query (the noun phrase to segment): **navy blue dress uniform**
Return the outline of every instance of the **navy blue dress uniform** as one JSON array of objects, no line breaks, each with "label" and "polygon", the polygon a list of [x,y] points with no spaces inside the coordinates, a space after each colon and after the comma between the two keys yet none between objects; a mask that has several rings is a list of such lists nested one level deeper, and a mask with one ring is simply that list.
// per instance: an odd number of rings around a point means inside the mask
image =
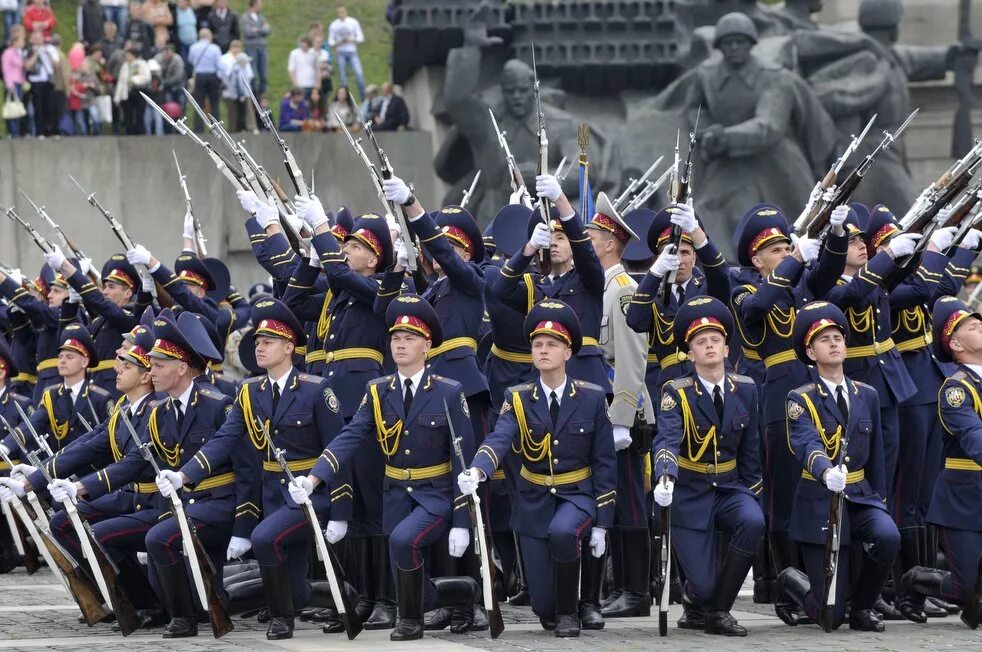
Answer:
[{"label": "navy blue dress uniform", "polygon": [[[58,452],[88,432],[80,420],[79,415],[92,427],[106,419],[114,405],[114,396],[92,382],[91,378],[87,375],[73,401],[71,389],[62,384],[48,387],[30,417],[31,424],[40,437],[44,438],[53,452]],[[59,350],[69,350],[88,356],[90,369],[98,363],[95,352],[95,347],[87,329],[76,322],[67,326],[61,330],[62,340]],[[14,434],[9,434],[0,442],[11,451],[19,450]],[[38,448],[26,427],[20,427],[29,449],[34,450]]]},{"label": "navy blue dress uniform", "polygon": [[[652,262],[655,255],[650,249],[647,242],[647,238],[639,239],[628,243],[624,251],[622,259],[636,283],[640,284]],[[658,362],[657,352],[651,332],[648,333],[649,346],[646,369],[645,382],[650,396],[658,396],[660,392],[660,387],[657,382],[660,371],[660,366]],[[647,234],[656,214],[653,210],[645,208],[639,208],[628,213],[623,217],[634,232]]]},{"label": "navy blue dress uniform", "polygon": [[810,380],[808,368],[794,353],[791,336],[796,313],[807,301],[824,298],[844,270],[849,236],[829,234],[815,266],[809,267],[789,254],[765,278],[753,265],[752,259],[758,252],[779,242],[791,242],[787,218],[778,206],[771,204],[759,204],[748,211],[737,226],[734,239],[739,263],[747,272],[744,282],[734,287],[730,301],[745,361],[760,363],[765,369],[763,383],[759,384],[762,432],[762,462],[764,482],[762,505],[768,518],[768,549],[776,572],[797,564],[798,555],[792,544],[789,531],[793,500],[800,475],[800,465],[787,445],[785,406],[788,392]]},{"label": "navy blue dress uniform", "polygon": [[[248,503],[238,505],[239,514],[248,509],[257,517],[261,509],[264,518],[251,533],[252,550],[259,563],[270,614],[274,618],[289,619],[291,631],[294,611],[302,608],[310,601],[311,589],[306,577],[312,535],[305,512],[290,497],[286,485],[290,481],[276,459],[276,450],[283,449],[289,470],[299,474],[312,470],[320,454],[344,425],[338,397],[326,379],[303,373],[292,367],[283,379],[272,379],[267,375],[247,380],[240,389],[234,405],[223,425],[180,470],[196,484],[208,477],[212,468],[228,464],[236,450],[245,448],[252,463],[246,472],[262,479]],[[263,299],[254,304],[252,315],[256,335],[286,340],[298,346],[306,342],[301,323],[284,304],[274,299]],[[338,474],[329,486],[318,487],[310,499],[319,519],[345,521],[350,520],[352,491],[346,475]],[[248,479],[239,477],[238,483],[252,484]]]},{"label": "navy blue dress uniform", "polygon": [[[176,258],[174,272],[167,268],[162,262],[151,274],[156,282],[168,293],[176,304],[186,310],[203,315],[213,324],[217,326],[221,319],[221,313],[230,311],[230,307],[222,308],[219,304],[223,302],[229,293],[229,273],[223,262],[213,258],[200,259],[194,252],[185,250]],[[188,284],[204,288],[206,297],[199,298],[188,289]]]},{"label": "navy blue dress uniform", "polygon": [[[583,344],[576,356],[567,363],[567,371],[572,377],[598,385],[608,394],[612,391],[608,365],[599,348],[605,283],[604,272],[589,237],[584,231],[580,216],[575,213],[563,219],[551,219],[552,232],[564,234],[571,244],[573,268],[560,276],[547,275],[536,272],[527,272],[529,265],[540,254],[524,255],[524,242],[502,268],[491,289],[503,302],[517,310],[528,312],[529,304],[543,298],[555,298],[571,306],[579,317],[583,334]],[[535,212],[528,221],[526,242],[541,219]],[[533,286],[529,285],[527,278],[533,280]]]},{"label": "navy blue dress uniform", "polygon": [[[605,390],[595,384],[573,378],[567,370],[566,379],[560,395],[550,396],[538,377],[532,382],[508,388],[495,427],[478,449],[472,464],[489,478],[513,451],[519,454],[520,468],[516,481],[518,497],[513,512],[513,528],[519,535],[533,610],[547,626],[554,627],[561,616],[579,623],[577,614],[581,541],[591,536],[591,527],[610,528],[614,522],[617,464],[613,444],[612,426],[607,411]],[[574,358],[584,341],[575,309],[557,299],[547,299],[535,305],[526,318],[523,329],[530,339],[540,336],[555,337],[572,348]],[[558,400],[559,406],[551,408],[552,400]]]},{"label": "navy blue dress uniform", "polygon": [[[418,383],[411,386],[411,398],[407,400],[405,390],[398,374],[383,376],[370,382],[356,414],[323,452],[311,473],[329,485],[356,451],[373,441],[378,443],[385,458],[385,476],[382,486],[383,531],[389,538],[389,554],[399,592],[400,631],[404,621],[416,623],[421,636],[423,612],[446,605],[456,591],[459,602],[472,602],[477,589],[472,579],[442,578],[428,581],[421,552],[446,534],[450,528],[466,528],[471,525],[466,496],[461,494],[453,479],[463,470],[451,446],[451,433],[458,438],[465,459],[472,457],[474,448],[471,422],[463,387],[459,382],[434,374],[430,367],[424,367]],[[434,309],[418,295],[404,293],[390,303],[385,316],[390,332],[405,331],[428,338],[434,347],[444,342],[440,321]],[[458,597],[460,593],[469,594],[469,598]]]},{"label": "navy blue dress uniform", "polygon": [[[923,600],[924,595],[939,597],[965,607],[962,620],[972,628],[978,627],[982,605],[971,603],[973,593],[978,591],[982,580],[980,565],[982,558],[982,504],[978,499],[982,486],[982,365],[957,361],[956,371],[945,380],[938,395],[938,416],[944,431],[943,441],[944,467],[935,484],[927,520],[938,527],[944,548],[948,571],[936,570],[929,564],[909,570],[902,580],[903,590]],[[961,328],[977,328],[982,317],[956,298],[942,297],[934,305],[933,326],[935,354],[943,362],[952,362],[954,354],[950,348],[951,341]]]},{"label": "navy blue dress uniform", "polygon": [[[138,273],[122,254],[114,254],[104,264],[101,274],[103,283],[112,282],[129,288],[133,293],[133,300],[127,307],[120,307],[105,297],[100,289],[78,269],[67,281],[81,296],[86,309],[94,318],[88,326],[95,345],[96,358],[91,373],[93,382],[115,396],[115,353],[122,339],[122,334],[130,331],[139,321],[139,313],[134,313],[133,306],[141,289]],[[79,305],[66,301],[62,304],[61,321],[78,319]]]},{"label": "navy blue dress uniform", "polygon": [[[899,423],[899,405],[916,395],[917,388],[907,369],[892,337],[891,306],[895,302],[899,305],[914,305],[926,301],[930,296],[925,273],[911,274],[909,283],[900,284],[904,279],[896,278],[899,269],[889,252],[881,251],[870,258],[851,280],[840,279],[837,286],[831,289],[826,299],[843,310],[848,319],[850,348],[844,368],[847,376],[871,385],[880,397],[880,419],[884,449],[884,466],[887,481],[885,498],[892,504],[892,499],[900,438]],[[852,212],[845,225],[851,237],[862,237],[864,233]],[[885,287],[888,283],[896,285],[892,291]]]},{"label": "navy blue dress uniform", "polygon": [[32,394],[37,381],[36,364],[36,355],[38,335],[32,327],[26,313],[16,306],[6,304],[0,307],[0,331],[8,338],[13,359],[17,362],[18,372],[8,379],[8,383],[15,392],[27,396]]},{"label": "navy blue dress uniform", "polygon": [[[58,336],[61,326],[59,319],[61,312],[59,308],[48,307],[46,301],[33,296],[27,288],[19,286],[8,277],[0,285],[0,293],[11,303],[23,311],[37,335],[36,342],[36,350],[32,354],[36,377],[32,398],[35,403],[39,402],[45,389],[60,382],[60,377],[57,371]],[[57,284],[63,288],[67,288],[67,282],[46,264],[41,267],[39,278],[32,282],[41,296],[46,297],[51,286]]]},{"label": "navy blue dress uniform", "polygon": [[206,354],[207,367],[204,374],[206,382],[212,384],[224,394],[234,399],[238,392],[237,384],[222,376],[224,358],[225,342],[227,338],[227,332],[221,329],[229,329],[231,322],[231,311],[224,310],[220,312],[218,325],[214,324],[203,315],[198,313],[185,311],[189,315],[197,320],[212,344],[212,350],[201,353]]},{"label": "navy blue dress uniform", "polygon": [[[665,384],[658,414],[657,435],[652,447],[653,483],[665,475],[675,479],[672,521],[672,545],[686,578],[683,597],[686,626],[693,628],[703,621],[708,633],[745,636],[747,632],[728,615],[761,543],[765,527],[763,514],[756,498],[763,486],[759,456],[758,393],[752,378],[727,371],[716,385],[701,377],[694,371]],[[675,315],[673,329],[680,351],[689,352],[688,342],[702,332],[717,330],[729,341],[734,331],[733,317],[723,302],[711,297],[699,297],[687,300]],[[721,565],[716,561],[717,532],[726,533],[730,539]]]},{"label": "navy blue dress uniform", "polygon": [[[664,280],[649,271],[641,282],[628,308],[627,323],[636,332],[648,334],[659,360],[661,370],[657,383],[660,388],[668,380],[686,375],[691,371],[691,366],[679,352],[673,337],[672,325],[674,317],[682,302],[693,297],[707,295],[723,300],[728,299],[730,290],[728,267],[723,256],[707,236],[706,243],[694,251],[705,276],[698,274],[696,268],[687,283],[673,287],[666,305],[661,292]],[[672,225],[670,220],[673,208],[669,207],[659,212],[652,222],[647,233],[648,246],[651,251],[658,252],[669,242]],[[682,242],[694,246],[689,233],[682,233]]]},{"label": "navy blue dress uniform", "polygon": [[[242,446],[231,461],[209,467],[207,477],[190,487],[183,487],[179,494],[185,504],[185,513],[191,520],[215,570],[215,588],[222,595],[222,573],[227,545],[232,535],[247,537],[259,519],[259,508],[247,498],[253,495],[258,476],[247,473],[255,468],[248,451]],[[162,469],[176,470],[194,459],[201,448],[223,424],[233,401],[199,376],[192,380],[186,404],[178,398],[169,397],[151,403],[146,432]],[[155,567],[162,594],[173,621],[163,635],[187,635],[188,625],[196,616],[195,603],[182,554],[182,538],[170,510],[162,505],[159,520],[146,535],[147,552]],[[202,370],[207,364],[198,351],[212,349],[211,343],[201,331],[175,322],[172,311],[165,310],[153,321],[155,341],[149,357],[167,360],[179,360]],[[181,315],[185,321],[194,317]]]},{"label": "navy blue dress uniform", "polygon": [[[0,413],[12,426],[16,427],[21,419],[14,404],[19,404],[26,414],[30,414],[33,410],[33,406],[29,398],[16,393],[8,382],[0,387]],[[17,566],[18,556],[12,536],[16,534],[10,531],[7,520],[4,518],[0,520],[0,574],[8,572]],[[18,371],[12,352],[4,340],[0,337],[0,365],[6,373],[7,377],[16,376]],[[4,460],[0,459],[0,476],[5,476],[9,474],[9,466]],[[16,454],[11,461],[15,464],[22,462]]]},{"label": "navy blue dress uniform", "polygon": [[[824,485],[823,474],[837,464],[845,464],[848,470],[844,494],[835,608],[832,618],[833,628],[844,621],[851,554],[863,555],[862,570],[852,581],[850,628],[882,631],[882,624],[872,612],[872,607],[889,572],[899,547],[899,533],[886,509],[887,474],[884,468],[885,454],[880,421],[880,399],[874,387],[845,376],[834,392],[816,373],[812,382],[791,391],[787,398],[788,443],[802,466],[801,479],[797,487],[791,522],[792,537],[800,544],[807,577],[795,568],[787,568],[778,576],[778,590],[782,594],[775,606],[778,615],[789,624],[796,623],[785,608],[789,599],[816,621],[820,619],[824,592],[824,552],[832,493]],[[818,334],[831,327],[840,330],[848,342],[851,336],[848,319],[841,309],[828,302],[816,301],[805,305],[796,315],[792,338],[797,357],[803,362],[810,362],[805,350]]]}]

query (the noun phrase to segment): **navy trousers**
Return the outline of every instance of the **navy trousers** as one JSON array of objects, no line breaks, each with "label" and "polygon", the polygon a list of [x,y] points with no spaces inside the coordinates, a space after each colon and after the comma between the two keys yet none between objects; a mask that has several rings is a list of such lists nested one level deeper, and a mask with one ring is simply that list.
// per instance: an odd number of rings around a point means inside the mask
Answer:
[{"label": "navy trousers", "polygon": [[942,588],[945,599],[954,603],[962,605],[966,604],[974,591],[978,577],[979,561],[982,556],[982,532],[961,530],[939,527],[939,538],[945,552],[947,563],[951,574],[943,583]]}]

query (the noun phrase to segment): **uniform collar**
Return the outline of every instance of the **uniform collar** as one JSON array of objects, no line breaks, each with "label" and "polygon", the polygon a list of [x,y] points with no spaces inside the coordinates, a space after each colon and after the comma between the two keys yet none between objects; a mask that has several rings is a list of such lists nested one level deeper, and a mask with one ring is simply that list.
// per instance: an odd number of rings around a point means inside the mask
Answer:
[{"label": "uniform collar", "polygon": [[619,274],[625,271],[623,264],[620,262],[608,268],[605,272],[605,283],[610,281],[613,278]]},{"label": "uniform collar", "polygon": [[192,381],[188,387],[178,398],[173,400],[176,407],[179,403],[182,413],[186,411],[190,402],[190,398],[194,388],[194,384]]},{"label": "uniform collar", "polygon": [[146,400],[146,399],[152,395],[152,391],[139,398],[134,402],[129,404],[129,410],[130,416],[134,415],[138,412],[140,407]]},{"label": "uniform collar", "polygon": [[562,404],[562,399],[564,395],[566,387],[568,383],[568,376],[566,376],[561,384],[557,388],[552,389],[545,385],[540,376],[539,384],[543,391],[543,395],[547,400],[551,393],[555,392],[560,405]]},{"label": "uniform collar", "polygon": [[66,386],[66,388],[69,392],[73,401],[77,400],[77,398],[81,395],[85,382],[84,378],[75,385],[71,386]]},{"label": "uniform collar", "polygon": [[719,387],[721,394],[725,399],[726,389],[726,375],[725,372],[719,382],[715,384],[699,375],[695,374],[697,379],[705,389],[708,394],[712,397],[714,388]]},{"label": "uniform collar", "polygon": [[978,379],[982,379],[982,365],[978,365],[964,364],[963,366],[972,372]]},{"label": "uniform collar", "polygon": [[291,372],[293,371],[292,366],[283,376],[278,379],[274,379],[267,375],[267,377],[270,382],[270,384],[274,384],[278,386],[280,396],[283,396],[287,387]]},{"label": "uniform collar", "polygon": [[[422,383],[422,378],[426,369],[425,364],[417,373],[410,377],[408,379],[412,381],[412,390],[415,394],[420,388]],[[401,372],[397,372],[400,391],[404,391],[405,387],[405,382],[407,379]]]}]

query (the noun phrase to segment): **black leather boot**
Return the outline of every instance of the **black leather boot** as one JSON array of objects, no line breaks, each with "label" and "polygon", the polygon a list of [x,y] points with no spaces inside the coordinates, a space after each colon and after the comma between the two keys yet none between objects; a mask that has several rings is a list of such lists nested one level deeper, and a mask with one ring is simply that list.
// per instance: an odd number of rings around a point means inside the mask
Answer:
[{"label": "black leather boot", "polygon": [[865,631],[883,632],[885,628],[882,621],[877,615],[874,605],[878,599],[884,583],[891,571],[891,566],[874,561],[869,555],[864,555],[862,569],[856,582],[851,597],[849,623],[850,629]]},{"label": "black leather boot", "polygon": [[374,588],[375,604],[370,616],[364,622],[364,628],[370,630],[393,629],[396,624],[396,613],[395,588],[389,558],[388,537],[381,535],[371,537],[371,569]]},{"label": "black leather boot", "polygon": [[650,541],[647,528],[621,528],[624,582],[623,591],[619,597],[602,609],[602,615],[606,618],[641,617],[650,616],[651,607],[650,586],[648,582],[650,559]]},{"label": "black leather boot", "polygon": [[580,598],[578,610],[581,628],[587,630],[599,630],[604,628],[605,621],[600,609],[600,602],[599,598],[605,565],[606,557],[596,558],[591,553],[587,542],[582,546],[581,561]]},{"label": "black leather boot", "polygon": [[[938,569],[916,566],[906,572],[901,580],[901,590],[913,601],[921,601],[928,600],[933,597],[942,598],[942,583],[949,573]],[[926,622],[926,617],[924,620],[914,622]]]},{"label": "black leather boot", "polygon": [[[806,598],[811,589],[808,577],[801,571],[793,567],[789,567],[780,572],[777,577],[777,595],[775,599],[775,612],[780,619],[787,624],[793,626],[798,624],[797,613],[803,612]],[[788,619],[789,613],[795,613],[794,620]],[[790,605],[791,611],[783,609],[783,605]]]},{"label": "black leather boot", "polygon": [[458,560],[458,568],[462,569],[461,575],[465,575],[473,579],[478,592],[469,606],[458,607],[453,609],[450,630],[453,634],[461,634],[471,631],[486,631],[490,627],[486,611],[481,601],[483,592],[481,582],[480,563],[475,553],[473,543]]},{"label": "black leather boot", "polygon": [[282,640],[292,638],[295,624],[294,617],[294,607],[289,575],[285,563],[273,565],[261,565],[260,569],[262,577],[264,593],[266,597],[268,610],[271,618],[266,634],[267,640]]},{"label": "black leather boot", "polygon": [[924,598],[901,588],[901,578],[911,569],[918,566],[923,555],[920,543],[919,528],[915,527],[899,529],[901,545],[894,567],[895,598],[894,602],[897,609],[907,620],[917,623],[924,623],[928,620],[924,610]]},{"label": "black leather boot", "polygon": [[556,637],[578,637],[580,633],[580,626],[578,614],[578,599],[580,558],[564,562],[553,559],[555,571],[555,596],[556,624],[554,632]]},{"label": "black leather boot", "polygon": [[197,610],[198,600],[192,593],[186,568],[183,561],[166,566],[158,566],[157,570],[159,586],[163,594],[164,602],[171,619],[163,631],[163,638],[181,638],[197,636],[198,625]]},{"label": "black leather boot", "polygon": [[[777,578],[786,568],[796,568],[798,554],[797,547],[790,537],[789,531],[784,530],[768,532],[768,539],[774,571]],[[777,580],[775,580],[775,591],[773,596],[775,612],[782,621],[791,626],[796,626],[801,621],[801,614],[800,607],[793,602],[781,599],[782,591],[777,588]]]},{"label": "black leather boot", "polygon": [[688,629],[701,631],[705,629],[705,611],[703,607],[693,604],[683,595],[681,601],[683,611],[682,615],[677,622],[678,629]]},{"label": "black leather boot", "polygon": [[766,527],[765,534],[763,538],[753,561],[753,602],[756,604],[770,604],[772,601],[772,592],[774,581],[773,573],[769,553],[769,545]]},{"label": "black leather boot", "polygon": [[516,553],[516,565],[518,588],[515,594],[508,597],[508,604],[515,606],[525,606],[531,603],[528,589],[524,562],[518,537],[514,535],[515,539]]},{"label": "black leather boot", "polygon": [[[372,543],[373,537],[361,536],[357,537],[348,537],[344,540],[345,544],[347,573],[353,580],[359,593],[359,600],[354,608],[362,622],[366,624],[374,609],[374,594],[376,586],[372,555]],[[333,620],[328,622],[333,625]]]},{"label": "black leather boot", "polygon": [[424,577],[423,564],[411,570],[398,569],[398,609],[399,617],[397,626],[390,635],[390,641],[419,640],[423,635],[423,585]]},{"label": "black leather boot", "polygon": [[744,580],[754,563],[755,555],[743,551],[730,546],[718,575],[711,600],[705,618],[705,633],[710,634],[728,636],[747,636],[747,631],[744,627],[740,626],[730,612]]},{"label": "black leather boot", "polygon": [[[459,575],[457,559],[450,556],[447,539],[443,537],[430,546],[430,555],[431,563],[429,567],[432,577],[447,577]],[[441,607],[425,613],[424,620],[424,630],[429,631],[439,631],[450,627],[453,617],[453,609],[446,607]]]},{"label": "black leather boot", "polygon": [[[150,584],[143,566],[139,563],[134,555],[124,554],[115,560],[118,571],[116,580],[118,588],[132,603],[136,611],[136,623],[127,623],[127,627],[134,627],[138,629],[145,629],[164,626],[167,622],[162,609],[155,599],[155,594]],[[124,631],[118,620],[111,628],[114,632]]]},{"label": "black leather boot", "polygon": [[618,525],[608,530],[608,556],[610,560],[611,569],[610,586],[610,591],[607,596],[601,603],[602,609],[607,607],[618,599],[621,595],[623,591],[624,578],[623,565],[623,555],[621,529]]},{"label": "black leather boot", "polygon": [[[923,560],[921,565],[931,568],[940,568],[938,550],[939,543],[938,538],[938,531],[936,526],[921,526],[919,530],[920,534]],[[948,614],[956,614],[961,610],[959,606],[946,601],[940,596],[931,596],[925,600],[925,612],[928,618],[943,617],[940,611],[944,611]]]}]

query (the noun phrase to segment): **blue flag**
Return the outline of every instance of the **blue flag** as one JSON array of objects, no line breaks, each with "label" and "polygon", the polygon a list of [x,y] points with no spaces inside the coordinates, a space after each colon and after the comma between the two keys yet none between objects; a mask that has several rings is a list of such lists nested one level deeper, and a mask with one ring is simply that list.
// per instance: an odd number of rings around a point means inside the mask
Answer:
[{"label": "blue flag", "polygon": [[580,202],[579,208],[581,213],[581,218],[585,223],[591,219],[594,213],[594,199],[587,173],[587,166],[579,165],[579,176]]}]

